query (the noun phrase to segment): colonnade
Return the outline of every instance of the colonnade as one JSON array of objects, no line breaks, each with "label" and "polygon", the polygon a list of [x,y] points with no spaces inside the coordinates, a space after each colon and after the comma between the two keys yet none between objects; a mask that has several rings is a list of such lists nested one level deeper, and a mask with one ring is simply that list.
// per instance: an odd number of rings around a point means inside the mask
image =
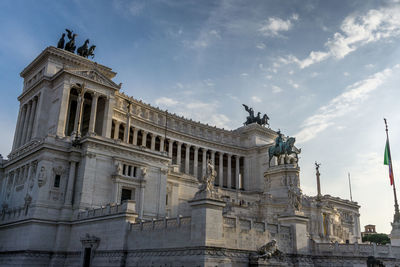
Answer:
[{"label": "colonnade", "polygon": [[36,126],[38,118],[37,114],[39,109],[38,108],[40,93],[30,98],[25,104],[21,105],[15,135],[13,148],[17,148],[25,144],[29,141],[35,136],[36,132]]},{"label": "colonnade", "polygon": [[[247,168],[244,156],[237,155],[230,153],[210,149],[168,138],[164,136],[131,126],[128,122],[123,123],[117,120],[113,120],[111,130],[111,138],[135,145],[145,147],[151,150],[162,152],[167,152],[173,164],[177,165],[180,172],[199,178],[203,177],[206,173],[207,160],[210,159],[215,168],[217,175],[214,185],[232,189],[244,189],[244,175]],[[130,121],[129,116],[126,120]]]},{"label": "colonnade", "polygon": [[99,93],[78,88],[72,88],[69,94],[67,122],[65,126],[65,136],[71,136],[78,137],[82,135],[95,133],[96,134],[101,135],[106,127],[107,121],[105,114],[109,108],[110,102],[108,97]]}]

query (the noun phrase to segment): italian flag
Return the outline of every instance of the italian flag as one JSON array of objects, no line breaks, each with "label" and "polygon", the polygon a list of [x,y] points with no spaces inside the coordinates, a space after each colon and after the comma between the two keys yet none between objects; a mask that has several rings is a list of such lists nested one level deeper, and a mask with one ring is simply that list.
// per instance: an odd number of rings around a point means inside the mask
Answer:
[{"label": "italian flag", "polygon": [[393,185],[394,179],[392,164],[391,156],[390,151],[389,140],[387,139],[385,150],[384,159],[384,165],[388,165],[389,167],[389,176],[391,185]]}]

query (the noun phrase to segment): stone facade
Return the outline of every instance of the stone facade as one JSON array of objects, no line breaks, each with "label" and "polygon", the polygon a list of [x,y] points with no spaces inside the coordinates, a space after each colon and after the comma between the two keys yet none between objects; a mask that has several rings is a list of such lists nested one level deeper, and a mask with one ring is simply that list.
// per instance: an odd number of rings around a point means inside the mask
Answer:
[{"label": "stone facade", "polygon": [[[279,162],[274,158],[269,168],[268,150],[274,143],[277,132],[254,123],[231,131],[220,129],[171,114],[121,93],[121,87],[111,80],[116,74],[111,69],[61,49],[48,47],[20,73],[24,83],[23,92],[19,97],[20,107],[12,151],[6,160],[0,160],[0,265],[29,266],[282,266],[364,266],[368,256],[383,258],[387,264],[399,264],[400,247],[360,245],[359,207],[356,203],[327,195],[314,197],[303,195],[300,186],[300,168],[295,160]],[[207,172],[208,159],[215,170],[215,196],[194,197]],[[250,259],[255,250],[274,239],[283,257]]]}]

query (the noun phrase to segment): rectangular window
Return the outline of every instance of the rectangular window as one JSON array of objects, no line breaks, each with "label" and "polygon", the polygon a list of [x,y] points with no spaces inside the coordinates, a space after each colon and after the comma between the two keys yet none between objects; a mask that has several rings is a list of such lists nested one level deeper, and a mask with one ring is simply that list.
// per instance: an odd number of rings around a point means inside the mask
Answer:
[{"label": "rectangular window", "polygon": [[54,183],[54,187],[57,188],[61,187],[60,186],[60,182],[61,176],[59,175],[55,175]]},{"label": "rectangular window", "polygon": [[125,201],[126,200],[131,200],[132,198],[132,190],[128,189],[124,189],[124,187],[121,192],[121,202]]}]

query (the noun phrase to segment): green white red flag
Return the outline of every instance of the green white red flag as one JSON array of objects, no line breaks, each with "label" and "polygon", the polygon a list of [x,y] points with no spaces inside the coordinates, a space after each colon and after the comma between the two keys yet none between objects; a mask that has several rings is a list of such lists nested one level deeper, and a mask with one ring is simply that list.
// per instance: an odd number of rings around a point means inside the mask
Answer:
[{"label": "green white red flag", "polygon": [[386,144],[384,158],[384,165],[388,165],[389,167],[389,176],[391,185],[393,185],[394,178],[392,164],[391,155],[390,150],[389,141],[387,138]]}]

